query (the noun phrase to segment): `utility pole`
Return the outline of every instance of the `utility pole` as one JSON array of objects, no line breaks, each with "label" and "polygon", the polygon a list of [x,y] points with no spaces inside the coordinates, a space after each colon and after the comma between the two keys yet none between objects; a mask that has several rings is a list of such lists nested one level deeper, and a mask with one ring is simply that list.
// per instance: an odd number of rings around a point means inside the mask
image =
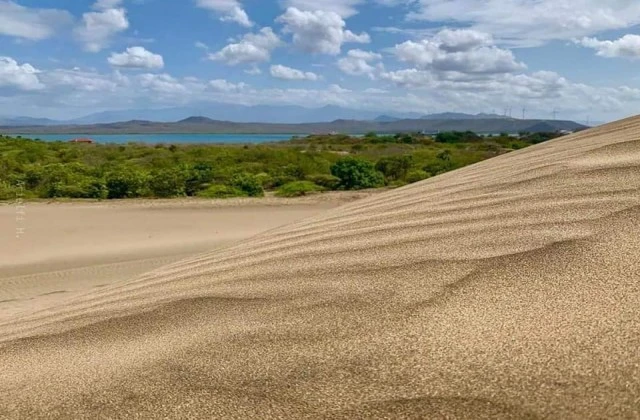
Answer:
[{"label": "utility pole", "polygon": [[555,121],[557,118],[558,110],[554,108],[552,112],[553,118]]},{"label": "utility pole", "polygon": [[522,117],[523,121],[525,118],[526,110],[527,109],[523,107],[522,110]]}]

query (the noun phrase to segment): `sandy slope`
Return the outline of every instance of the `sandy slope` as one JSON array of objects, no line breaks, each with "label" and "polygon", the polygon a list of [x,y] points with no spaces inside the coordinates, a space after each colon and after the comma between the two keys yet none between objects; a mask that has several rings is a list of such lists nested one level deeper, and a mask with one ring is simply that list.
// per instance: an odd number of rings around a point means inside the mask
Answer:
[{"label": "sandy slope", "polygon": [[270,229],[317,214],[353,199],[345,194],[329,194],[292,200],[250,199],[223,201],[199,200],[138,200],[102,203],[68,203],[58,204],[27,203],[23,220],[16,218],[18,210],[16,203],[0,205],[0,322],[8,320],[22,313],[45,309],[95,289],[126,281],[146,272],[197,254],[234,243]]},{"label": "sandy slope", "polygon": [[346,205],[301,222],[265,233],[241,244],[178,262],[127,282],[106,287],[53,310],[23,315],[0,325],[0,417],[163,418],[359,418],[637,418],[640,401],[640,119],[630,119],[500,157],[408,187]]}]

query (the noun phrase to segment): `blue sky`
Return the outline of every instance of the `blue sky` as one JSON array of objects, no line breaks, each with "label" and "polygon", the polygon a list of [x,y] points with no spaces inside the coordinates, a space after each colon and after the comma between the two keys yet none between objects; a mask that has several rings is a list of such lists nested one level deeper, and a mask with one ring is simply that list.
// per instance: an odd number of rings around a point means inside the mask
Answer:
[{"label": "blue sky", "polygon": [[249,104],[291,104],[313,107],[333,105],[384,112],[506,112],[520,117],[524,107],[528,117],[550,118],[555,108],[560,118],[603,121],[640,113],[640,34],[640,2],[636,0],[179,0],[0,0],[0,116],[72,118],[99,111],[135,108],[157,108],[214,102]]}]

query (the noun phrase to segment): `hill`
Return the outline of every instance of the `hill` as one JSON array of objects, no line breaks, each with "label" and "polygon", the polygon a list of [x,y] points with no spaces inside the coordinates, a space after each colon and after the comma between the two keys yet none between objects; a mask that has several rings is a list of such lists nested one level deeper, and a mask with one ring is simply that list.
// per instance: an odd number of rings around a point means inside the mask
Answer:
[{"label": "hill", "polygon": [[270,231],[236,245],[211,252],[93,292],[45,312],[25,313],[0,325],[0,416],[19,418],[51,417],[236,418],[564,418],[591,419],[636,417],[640,392],[640,286],[640,165],[639,118],[632,118],[527,148],[335,209],[313,218]]},{"label": "hill", "polygon": [[438,120],[408,119],[384,121],[367,121],[340,119],[327,123],[290,124],[243,123],[227,121],[220,121],[200,116],[193,116],[173,123],[167,123],[135,120],[108,124],[43,126],[19,127],[0,126],[0,131],[10,134],[18,132],[23,134],[116,134],[175,133],[179,134],[192,133],[291,134],[304,134],[337,132],[349,134],[361,134],[372,131],[380,133],[454,131],[473,131],[479,133],[498,133],[503,132],[514,133],[527,131],[534,132],[563,130],[572,131],[587,128],[582,125],[571,121],[551,120],[524,120],[491,118],[485,119],[446,119]]}]

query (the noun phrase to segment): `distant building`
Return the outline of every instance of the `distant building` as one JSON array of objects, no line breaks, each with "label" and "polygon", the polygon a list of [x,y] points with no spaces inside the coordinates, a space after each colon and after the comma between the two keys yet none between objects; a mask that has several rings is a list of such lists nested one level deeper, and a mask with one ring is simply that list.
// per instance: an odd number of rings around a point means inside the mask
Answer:
[{"label": "distant building", "polygon": [[68,141],[71,143],[80,143],[91,144],[95,142],[92,139],[88,138],[78,138]]}]

